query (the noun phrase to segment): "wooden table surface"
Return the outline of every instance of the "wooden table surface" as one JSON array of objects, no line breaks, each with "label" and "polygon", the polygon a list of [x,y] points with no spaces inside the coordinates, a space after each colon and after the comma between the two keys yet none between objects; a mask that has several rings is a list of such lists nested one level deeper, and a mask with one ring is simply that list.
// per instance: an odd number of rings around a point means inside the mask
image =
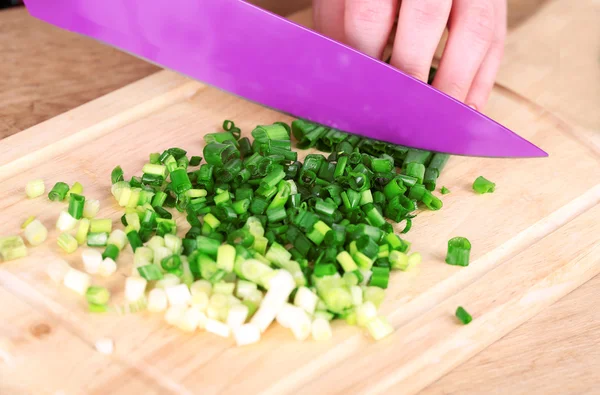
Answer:
[{"label": "wooden table surface", "polygon": [[[600,18],[600,3],[596,0],[510,0],[509,36],[504,62],[498,77],[498,84],[522,98],[524,105],[541,106],[556,117],[556,122],[590,144],[591,149],[600,149],[600,71],[598,55],[600,51],[600,33],[597,22]],[[0,138],[4,138],[157,71],[156,67],[87,39],[48,26],[29,17],[23,8],[0,11],[0,77]],[[600,393],[600,322],[600,277],[597,276],[426,389],[423,393],[527,393],[562,394]],[[279,5],[278,13],[292,11]]]}]

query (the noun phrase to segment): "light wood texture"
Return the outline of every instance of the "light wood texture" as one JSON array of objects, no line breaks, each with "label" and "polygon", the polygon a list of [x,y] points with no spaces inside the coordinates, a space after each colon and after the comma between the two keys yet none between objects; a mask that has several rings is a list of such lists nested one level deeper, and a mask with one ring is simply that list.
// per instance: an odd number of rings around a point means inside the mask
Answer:
[{"label": "light wood texture", "polygon": [[[41,313],[8,291],[0,288],[0,308],[2,312],[2,320],[0,324],[0,394],[15,395],[50,395],[57,394],[58,387],[66,393],[95,392],[95,383],[111,380],[125,369],[123,365],[97,352],[94,347],[94,343],[89,343],[70,333],[60,321],[55,317]],[[130,371],[132,388],[145,394],[158,394],[161,388],[156,386],[146,377],[141,378],[133,370]],[[55,385],[48,386],[48,382]]]},{"label": "light wood texture", "polygon": [[64,31],[30,17],[24,8],[16,8],[0,11],[0,42],[2,57],[0,64],[0,138],[6,137],[137,80],[158,71],[156,67],[117,50],[97,43],[90,39]]},{"label": "light wood texture", "polygon": [[[513,264],[515,258],[504,264],[504,259],[508,259],[523,251],[522,256],[532,250],[549,254],[553,251],[549,246],[564,248],[562,236],[575,234],[580,236],[582,227],[589,226],[589,234],[595,234],[593,226],[581,220],[591,215],[598,219],[597,209],[588,210],[597,200],[597,190],[592,188],[598,183],[593,170],[598,160],[594,153],[586,151],[583,144],[573,142],[571,134],[549,114],[534,106],[524,108],[521,99],[505,91],[497,91],[490,104],[490,115],[503,120],[511,118],[509,126],[525,132],[527,137],[533,137],[537,143],[553,145],[557,151],[551,154],[568,151],[569,155],[545,170],[541,167],[533,169],[533,178],[510,180],[511,176],[519,174],[520,164],[515,163],[515,167],[503,169],[497,174],[498,169],[494,165],[486,175],[497,181],[503,178],[499,185],[510,183],[518,184],[506,195],[507,191],[502,191],[502,195],[484,196],[485,204],[469,195],[468,185],[460,186],[447,185],[454,191],[445,201],[444,216],[453,217],[444,219],[451,222],[456,220],[456,212],[473,206],[468,217],[460,220],[456,231],[468,230],[477,222],[475,214],[495,213],[494,218],[511,218],[526,215],[526,219],[514,228],[512,224],[491,220],[484,224],[490,228],[475,243],[484,247],[478,254],[477,264],[465,275],[458,274],[451,280],[445,280],[454,274],[447,271],[438,274],[438,269],[444,271],[447,267],[440,267],[439,255],[443,253],[447,230],[442,229],[448,224],[438,215],[421,216],[415,225],[419,233],[413,233],[410,239],[442,240],[433,252],[438,256],[432,260],[430,256],[417,278],[396,275],[394,287],[398,292],[390,297],[386,304],[386,310],[392,313],[394,324],[398,326],[401,332],[411,326],[402,325],[411,317],[429,309],[467,283],[475,282],[454,297],[476,295],[504,277],[496,277],[492,274],[506,265]],[[116,333],[118,353],[114,358],[122,361],[127,368],[119,375],[106,382],[102,378],[95,388],[97,393],[117,392],[130,393],[132,388],[128,386],[132,372],[138,371],[145,375],[151,376],[153,372],[152,368],[155,363],[160,369],[177,370],[169,373],[165,379],[155,387],[166,391],[203,390],[209,393],[216,391],[218,383],[199,379],[217,372],[218,366],[225,366],[234,370],[228,363],[233,358],[244,358],[241,362],[248,361],[249,365],[237,367],[255,376],[261,373],[260,379],[263,380],[263,370],[272,370],[274,375],[294,368],[289,366],[284,367],[278,366],[282,359],[276,359],[272,362],[266,361],[272,354],[271,347],[280,347],[285,356],[301,357],[302,361],[310,358],[311,364],[305,365],[289,378],[280,378],[270,390],[274,394],[279,389],[288,389],[300,384],[301,379],[311,379],[310,374],[324,366],[324,370],[318,372],[325,375],[340,358],[338,354],[340,350],[345,351],[345,347],[338,344],[354,345],[352,353],[361,350],[359,360],[364,353],[363,346],[369,352],[375,347],[373,356],[382,351],[380,347],[371,345],[353,332],[351,328],[336,328],[336,345],[306,345],[286,344],[292,341],[290,335],[282,331],[270,331],[265,350],[258,349],[244,350],[230,350],[222,346],[222,341],[204,334],[192,338],[171,329],[166,329],[158,317],[124,317],[117,320],[111,319],[88,322],[89,318],[81,313],[82,306],[64,290],[57,289],[49,283],[41,271],[39,264],[28,261],[24,268],[19,265],[4,266],[8,271],[0,274],[0,284],[4,285],[37,308],[47,309],[51,317],[57,317],[69,327],[72,332],[89,343],[96,336]],[[99,160],[89,160],[84,155],[93,155],[95,151],[89,149],[84,153],[70,154],[70,149],[89,139],[97,138],[95,146],[102,146],[122,144],[120,139],[132,131],[137,130],[137,135],[148,135],[138,130],[146,128],[151,131],[157,125],[168,124],[167,128],[161,130],[183,131],[187,137],[182,140],[198,145],[200,141],[195,128],[206,130],[218,127],[218,123],[223,116],[230,116],[224,109],[234,105],[219,97],[213,104],[214,95],[208,104],[199,98],[208,93],[198,90],[198,85],[164,73],[159,78],[142,81],[129,89],[119,92],[118,101],[114,95],[102,99],[101,103],[91,103],[79,116],[74,112],[32,129],[22,138],[9,139],[12,145],[0,144],[1,156],[10,155],[13,150],[20,152],[39,136],[43,137],[48,134],[47,130],[60,131],[61,134],[45,141],[39,141],[32,152],[41,154],[46,163],[51,163],[58,152],[60,166],[72,166],[65,164],[72,158],[84,168],[84,178],[80,173],[58,172],[48,169],[46,174],[52,174],[52,181],[73,176],[84,181],[86,187],[94,193],[106,195],[107,175],[113,163],[133,163],[128,167],[137,169],[142,163],[147,150],[153,150],[161,141],[168,145],[164,138],[150,144],[148,148],[130,150],[133,157],[123,162],[117,153],[107,158],[103,168],[98,168]],[[527,185],[539,172],[548,171],[547,177],[542,175],[541,183],[550,183],[549,187],[556,187],[556,180],[566,177],[568,168],[574,164],[578,167],[580,156],[582,161],[582,167],[577,169],[580,175],[590,171],[591,178],[577,181],[574,190],[558,202],[552,202],[549,207],[539,207],[546,205],[547,193],[532,194]],[[438,391],[448,392],[448,388],[455,388],[459,392],[469,389],[473,392],[473,386],[469,387],[466,381],[479,377],[477,390],[494,389],[484,375],[474,374],[475,370],[459,369],[457,371],[459,379],[452,379],[448,376],[432,386],[431,393]],[[529,273],[527,268],[520,268],[527,274],[528,286],[542,283],[549,273],[555,273],[557,284],[568,281],[572,272],[561,273],[561,265],[580,261],[579,257],[567,254],[578,251],[568,250],[561,256],[561,262],[552,264],[548,272],[537,263],[535,272]],[[543,306],[549,303],[592,274],[580,268],[587,268],[590,262],[583,259],[584,265],[577,265],[578,269],[575,273],[584,274],[556,292],[550,292],[538,300],[533,308],[528,308],[525,315],[518,317],[518,322],[512,321],[497,326],[506,332]],[[462,159],[451,163],[444,180],[468,179],[487,169],[486,164],[477,162]],[[506,298],[497,303],[486,299],[477,308],[482,314],[478,317],[505,318],[506,310],[517,299],[504,295]],[[588,360],[592,362],[586,369],[580,369],[577,376],[570,374],[568,383],[581,385],[572,392],[579,393],[599,382],[590,380],[596,370],[592,353]],[[415,327],[428,327],[429,323],[437,323],[441,316],[447,321],[455,306],[447,303],[442,304],[449,312],[438,306],[416,321]],[[388,378],[397,376],[384,370],[381,377],[387,377],[384,383],[394,389],[404,389],[420,387],[433,379],[430,371],[425,380],[419,375],[419,379],[395,388],[396,382]],[[236,109],[231,112],[240,119],[245,120],[247,126],[260,122],[260,117],[265,116],[265,120],[272,119],[260,112],[254,113],[253,109]],[[450,333],[443,333],[442,336],[433,336],[435,342],[431,344],[423,342],[415,352],[419,354],[423,350],[433,350],[433,355],[448,346],[442,338]],[[18,170],[27,170],[36,156],[32,155],[11,165],[8,159],[3,161],[4,169],[13,174]],[[497,337],[499,333],[495,332],[478,338],[474,346],[458,357],[461,361]],[[546,384],[547,393],[560,393],[565,380],[557,381],[548,380]],[[2,193],[0,212],[5,212],[5,208],[9,206],[18,207],[22,205],[19,199],[7,200]],[[458,362],[445,360],[443,364],[435,364],[430,370],[440,369],[432,375],[439,375]],[[493,355],[507,355],[498,361],[499,366],[505,361],[517,363],[523,360],[508,357],[510,350],[502,348]],[[3,185],[14,185],[6,194],[19,191],[21,186],[16,177],[8,176]],[[212,354],[223,354],[217,366],[197,366],[207,362]],[[547,330],[550,323],[554,326],[558,326],[557,319],[552,317],[538,323],[538,327]],[[513,208],[514,200],[523,199],[522,211],[507,213],[507,207]],[[513,335],[506,338],[515,340],[508,345],[522,349],[523,339]],[[114,215],[118,210],[107,198],[104,213]],[[511,373],[509,364],[501,371],[521,378],[524,372],[514,369]],[[560,357],[550,358],[542,365],[546,370],[557,367],[553,362]],[[547,238],[540,241],[552,239],[541,247],[534,245],[530,250],[525,248],[549,234]],[[154,344],[151,350],[140,350],[141,338]],[[197,113],[199,108],[211,112],[208,123]],[[494,383],[505,383],[519,379],[507,380],[498,373]],[[465,336],[464,331],[452,332],[453,339],[460,339]],[[0,379],[14,372],[0,367]],[[55,212],[44,217],[49,226],[50,220],[58,211],[58,207],[54,206]],[[585,194],[583,198],[574,203],[567,202],[581,193]],[[410,365],[404,363],[393,366],[400,371]],[[492,376],[494,370],[486,367],[480,371]],[[503,199],[496,205],[483,207],[495,199]],[[410,364],[412,370],[424,364],[417,359],[417,363]],[[510,293],[509,288],[515,284],[509,284],[498,290]],[[60,140],[53,147],[43,148],[53,140]],[[537,139],[545,133],[549,133],[548,141]],[[16,218],[6,229],[12,228],[21,220]],[[545,344],[550,343],[551,334],[543,337]],[[180,116],[193,118],[190,122],[179,120]],[[151,95],[144,95],[144,89],[154,89]],[[580,213],[584,213],[572,223],[566,223]],[[539,354],[530,351],[529,355],[540,360]],[[26,212],[36,208],[35,204],[27,205]],[[526,259],[534,259],[535,253],[525,258],[525,263],[531,263]],[[581,251],[592,251],[587,243]],[[556,173],[559,166],[563,166],[564,173]],[[45,253],[37,252],[35,257],[44,257]],[[589,330],[591,336],[595,335],[593,325]],[[453,193],[463,191],[460,199]],[[597,298],[593,288],[588,294]],[[519,287],[521,296],[528,291]],[[518,391],[524,388],[515,384],[514,389]],[[581,383],[580,377],[587,377],[587,382]],[[110,285],[118,290],[121,283]],[[258,363],[262,363],[260,367],[252,366],[252,362]],[[538,388],[537,381],[528,388]],[[119,349],[121,344],[127,345],[125,350]],[[186,352],[179,350],[182,348],[192,348]],[[31,289],[33,283],[39,292]],[[489,314],[490,309],[499,313]],[[231,371],[230,377],[235,376],[235,371]],[[482,356],[490,353],[488,348]],[[21,179],[31,178],[26,174]],[[469,363],[465,367],[478,365]],[[331,384],[326,381],[323,388]],[[438,223],[431,223],[437,217]],[[566,355],[558,352],[552,355]],[[60,385],[60,380],[56,380],[55,384]],[[499,268],[488,272],[500,264]],[[134,332],[126,335],[121,332]],[[546,218],[540,223],[536,220]],[[500,231],[500,235],[495,235],[496,231]],[[513,276],[513,270],[507,270]],[[481,275],[483,279],[475,281]],[[335,368],[330,374],[336,374]],[[264,376],[264,380],[268,380],[269,376]],[[527,160],[525,166],[531,165]],[[559,226],[567,224],[564,229]],[[523,231],[514,237],[519,230]],[[591,244],[595,241],[587,239]],[[214,383],[215,387],[207,386]],[[150,116],[148,120],[141,119]],[[394,302],[394,297],[400,300]],[[186,97],[182,102],[181,96]],[[334,350],[328,352],[330,347]],[[498,239],[500,244],[495,244]],[[275,370],[270,367],[280,368]]]},{"label": "light wood texture", "polygon": [[[231,342],[201,332],[191,336],[165,326],[160,317],[145,314],[124,316],[91,316],[85,312],[81,299],[50,282],[44,272],[47,257],[61,255],[53,242],[57,232],[52,230],[49,244],[31,250],[31,257],[1,265],[0,284],[33,305],[47,310],[86,342],[104,335],[116,340],[116,358],[128,366],[119,376],[93,382],[98,393],[132,393],[131,368],[147,377],[162,371],[160,388],[207,393],[255,392],[261,390],[275,394],[308,390],[385,392],[401,386],[407,394],[422,388],[600,271],[596,252],[600,237],[594,226],[599,218],[600,174],[596,171],[600,157],[555,126],[551,119],[532,107],[522,106],[511,94],[497,90],[489,106],[492,114],[550,152],[549,160],[497,160],[454,157],[441,181],[453,192],[445,198],[445,206],[440,213],[427,212],[418,217],[409,238],[424,256],[424,263],[416,272],[394,275],[383,310],[399,331],[386,341],[375,345],[355,328],[336,323],[334,339],[328,343],[295,343],[288,332],[277,327],[269,330],[260,345],[243,349],[233,348]],[[87,196],[102,199],[101,216],[111,216],[116,222],[120,211],[109,196],[109,172],[117,162],[130,175],[146,161],[147,153],[173,146],[173,139],[192,153],[200,152],[202,133],[217,130],[223,118],[236,119],[247,134],[253,125],[288,118],[165,71],[0,142],[0,172],[8,188],[0,193],[1,210],[5,215],[5,229],[15,229],[25,216],[35,214],[50,228],[63,205],[22,198],[22,181],[42,176],[50,186],[58,180],[83,182]],[[464,269],[443,264],[446,239],[458,235],[468,236],[474,245],[472,265]],[[498,183],[497,193],[478,197],[470,191],[470,182],[481,173]],[[126,253],[120,260],[120,275],[97,283],[107,285],[119,300],[122,295],[123,274],[130,272]],[[468,328],[457,324],[451,314],[460,303],[473,312],[476,319]],[[58,129],[51,140],[25,149],[27,140],[36,135],[40,139]],[[564,179],[571,179],[568,190],[555,194]],[[78,253],[64,258],[79,268]],[[574,168],[586,177],[573,177]],[[46,384],[61,389],[60,381]],[[371,376],[370,384],[360,380]],[[49,165],[36,166],[39,160]]]}]

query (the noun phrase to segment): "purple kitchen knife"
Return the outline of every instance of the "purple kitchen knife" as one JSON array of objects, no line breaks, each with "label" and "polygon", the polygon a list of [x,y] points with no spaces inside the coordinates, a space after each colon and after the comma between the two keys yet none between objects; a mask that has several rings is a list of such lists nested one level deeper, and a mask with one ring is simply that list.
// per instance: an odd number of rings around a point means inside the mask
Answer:
[{"label": "purple kitchen knife", "polygon": [[33,16],[68,30],[89,36],[160,65],[263,105],[331,127],[372,138],[416,148],[462,155],[498,157],[531,157],[548,156],[545,152],[506,128],[456,100],[382,62],[241,0],[25,0],[26,6]]}]

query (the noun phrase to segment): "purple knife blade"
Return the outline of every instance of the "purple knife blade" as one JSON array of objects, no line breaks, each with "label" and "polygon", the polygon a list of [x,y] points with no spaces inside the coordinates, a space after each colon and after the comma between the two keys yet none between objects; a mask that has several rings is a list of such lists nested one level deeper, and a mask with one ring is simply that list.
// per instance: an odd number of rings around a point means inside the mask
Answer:
[{"label": "purple knife blade", "polygon": [[353,133],[406,146],[461,155],[500,157],[531,157],[548,156],[545,152],[503,126],[448,96],[386,64],[241,0],[25,0],[26,5],[33,16],[68,30],[89,36],[168,68],[263,105],[319,123]]}]

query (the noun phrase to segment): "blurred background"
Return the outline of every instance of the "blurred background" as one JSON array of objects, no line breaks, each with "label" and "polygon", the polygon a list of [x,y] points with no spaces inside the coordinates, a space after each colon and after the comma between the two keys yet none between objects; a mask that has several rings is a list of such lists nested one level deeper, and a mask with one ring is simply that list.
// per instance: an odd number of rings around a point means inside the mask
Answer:
[{"label": "blurred background", "polygon": [[[61,30],[30,17],[20,0],[0,0],[0,114],[0,139],[11,135],[158,71],[157,67],[84,37]],[[591,90],[589,79],[598,74],[598,64],[600,33],[599,0],[508,0],[508,23],[509,33],[503,66],[505,85],[514,85],[535,93],[542,105],[551,104],[551,108],[558,107],[557,92]],[[285,16],[309,6],[312,0],[250,0],[255,4]],[[573,94],[569,100],[582,100],[585,96]],[[560,69],[562,75],[569,75],[569,80],[555,77]],[[600,111],[593,121],[600,123]],[[502,72],[498,79],[502,84]],[[540,96],[545,89],[546,97]],[[552,84],[556,90],[548,89]]]}]

